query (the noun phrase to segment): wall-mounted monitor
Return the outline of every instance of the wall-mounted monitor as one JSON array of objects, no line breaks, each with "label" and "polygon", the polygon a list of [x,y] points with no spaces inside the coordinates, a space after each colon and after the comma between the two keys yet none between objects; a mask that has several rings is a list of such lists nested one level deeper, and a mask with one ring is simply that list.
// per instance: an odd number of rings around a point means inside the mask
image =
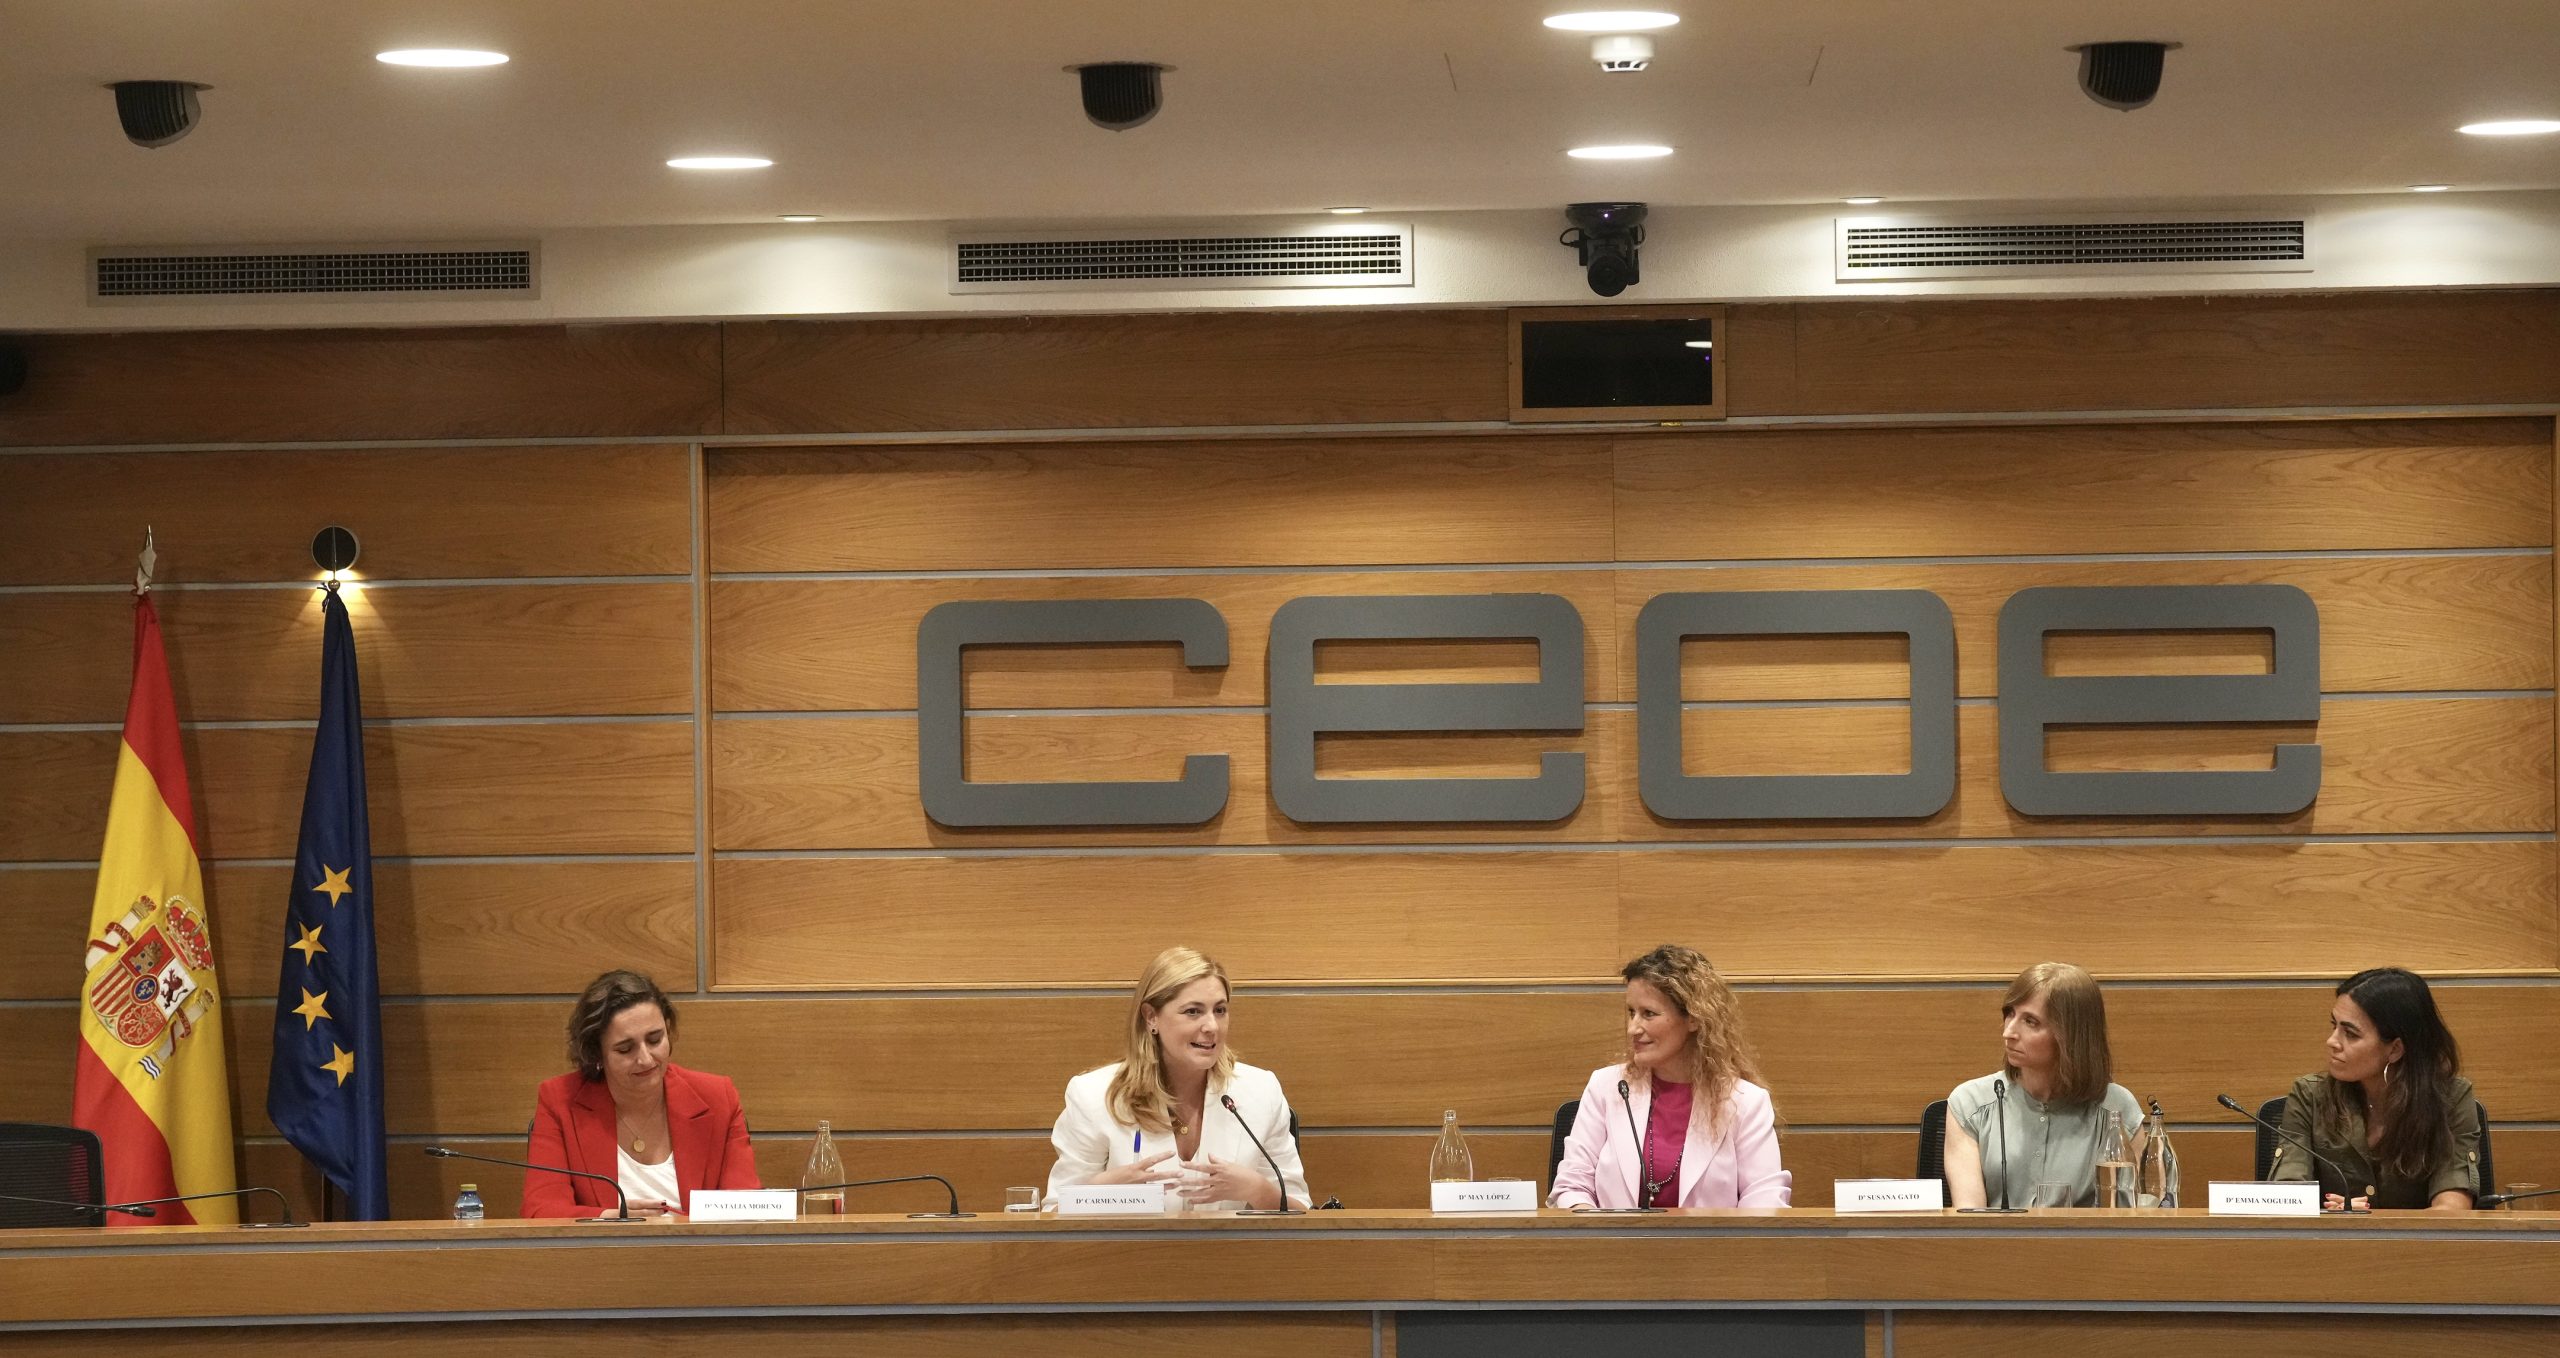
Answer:
[{"label": "wall-mounted monitor", "polygon": [[1510,311],[1510,417],[1514,422],[1673,421],[1722,419],[1724,415],[1724,371],[1730,355],[1719,351],[1725,334],[1723,306],[1692,306],[1517,308]]}]

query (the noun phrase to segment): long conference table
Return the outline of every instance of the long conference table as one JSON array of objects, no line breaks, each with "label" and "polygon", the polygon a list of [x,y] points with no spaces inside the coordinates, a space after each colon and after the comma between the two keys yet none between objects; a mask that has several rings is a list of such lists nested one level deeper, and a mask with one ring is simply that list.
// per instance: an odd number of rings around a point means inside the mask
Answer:
[{"label": "long conference table", "polygon": [[397,1352],[405,1357],[736,1352],[882,1355],[1207,1353],[1211,1358],[1678,1353],[1908,1358],[2055,1351],[2084,1355],[2459,1353],[2464,1356],[2560,1352],[2560,1214],[2395,1212],[2296,1219],[2209,1217],[2198,1211],[2051,1211],[2012,1215],[1846,1215],[1804,1208],[1583,1216],[1559,1212],[1457,1216],[1414,1210],[1323,1211],[1279,1219],[1208,1214],[1139,1218],[829,1216],[774,1223],[391,1222],[272,1230],[173,1226],[0,1232],[0,1354]]}]

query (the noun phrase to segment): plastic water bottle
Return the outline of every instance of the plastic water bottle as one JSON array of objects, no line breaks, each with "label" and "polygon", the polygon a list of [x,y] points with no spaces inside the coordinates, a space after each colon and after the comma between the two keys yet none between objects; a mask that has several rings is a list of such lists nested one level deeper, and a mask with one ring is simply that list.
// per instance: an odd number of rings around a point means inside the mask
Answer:
[{"label": "plastic water bottle", "polygon": [[461,1186],[453,1208],[453,1219],[460,1221],[478,1221],[486,1218],[485,1206],[477,1191],[476,1184],[465,1183]]},{"label": "plastic water bottle", "polygon": [[1457,1123],[1455,1110],[1446,1110],[1443,1126],[1431,1154],[1430,1177],[1433,1182],[1453,1181],[1468,1182],[1473,1180],[1472,1157]]}]

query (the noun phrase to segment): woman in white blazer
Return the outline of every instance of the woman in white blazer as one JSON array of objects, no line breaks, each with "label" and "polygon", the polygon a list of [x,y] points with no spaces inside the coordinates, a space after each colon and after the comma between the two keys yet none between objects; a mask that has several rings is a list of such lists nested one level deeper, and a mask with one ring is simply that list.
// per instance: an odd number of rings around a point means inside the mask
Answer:
[{"label": "woman in white blazer", "polygon": [[[1310,1200],[1281,1085],[1273,1073],[1238,1061],[1227,1044],[1230,996],[1227,978],[1220,965],[1189,948],[1175,947],[1157,955],[1137,983],[1122,1061],[1071,1078],[1052,1138],[1057,1157],[1047,1184],[1050,1197],[1074,1185],[1162,1182],[1199,1210],[1305,1208]],[[1276,1164],[1282,1180],[1275,1183],[1268,1171]]]},{"label": "woman in white blazer", "polygon": [[1781,1167],[1772,1100],[1760,1084],[1730,989],[1701,953],[1667,944],[1627,964],[1621,973],[1625,983],[1627,1058],[1594,1072],[1587,1084],[1550,1193],[1550,1205],[1576,1210],[1670,1207],[1785,1207],[1791,1203],[1791,1174]]}]

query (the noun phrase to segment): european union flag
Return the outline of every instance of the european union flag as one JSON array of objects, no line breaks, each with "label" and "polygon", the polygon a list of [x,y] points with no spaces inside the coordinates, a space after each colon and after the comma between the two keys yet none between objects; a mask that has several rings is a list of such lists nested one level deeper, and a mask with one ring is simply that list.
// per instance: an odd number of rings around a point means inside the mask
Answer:
[{"label": "european union flag", "polygon": [[279,984],[267,1108],[280,1133],[347,1195],[352,1220],[383,1220],[389,1216],[383,1105],[382,1051],[373,922],[373,896],[358,674],[349,614],[333,582],[325,596],[321,705],[306,788]]}]

